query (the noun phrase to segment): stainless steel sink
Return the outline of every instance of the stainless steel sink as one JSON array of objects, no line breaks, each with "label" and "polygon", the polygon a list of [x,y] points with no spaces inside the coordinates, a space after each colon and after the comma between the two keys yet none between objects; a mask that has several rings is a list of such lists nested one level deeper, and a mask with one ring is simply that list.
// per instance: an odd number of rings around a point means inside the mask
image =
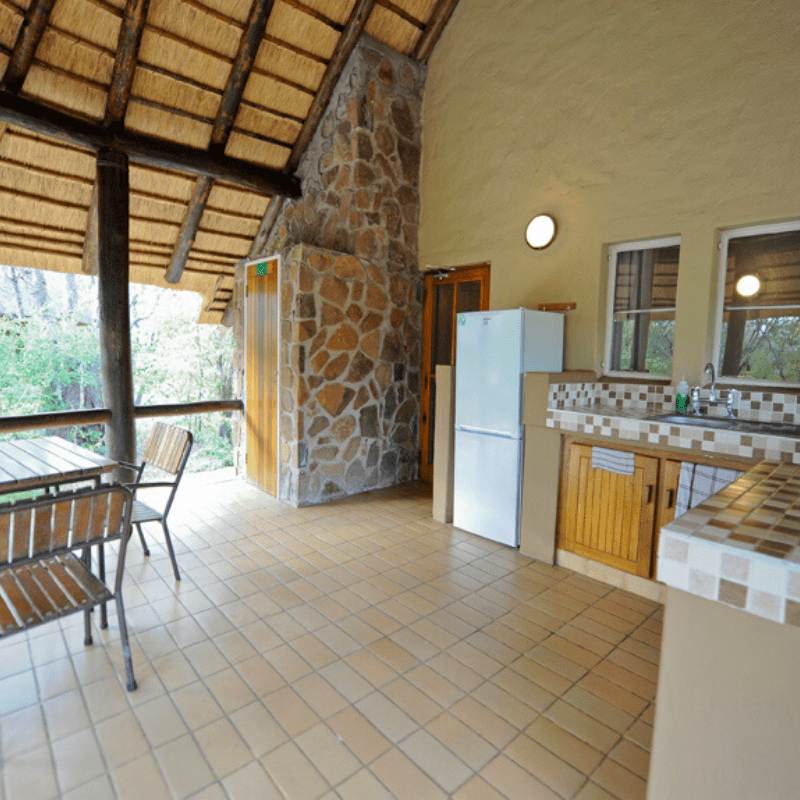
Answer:
[{"label": "stainless steel sink", "polygon": [[713,417],[697,415],[683,415],[672,413],[651,415],[648,420],[671,424],[737,431],[741,433],[759,433],[765,435],[800,437],[800,425],[775,422],[763,422],[722,417]]}]

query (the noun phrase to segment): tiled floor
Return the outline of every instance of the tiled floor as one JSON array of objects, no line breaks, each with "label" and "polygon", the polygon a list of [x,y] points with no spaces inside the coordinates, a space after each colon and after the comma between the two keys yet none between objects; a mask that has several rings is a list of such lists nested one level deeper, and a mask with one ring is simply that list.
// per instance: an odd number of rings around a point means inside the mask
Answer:
[{"label": "tiled floor", "polygon": [[531,561],[512,550],[432,521],[426,488],[412,484],[321,507],[294,510],[233,479],[206,486],[183,485],[174,512],[174,530],[183,580],[176,586],[163,546],[150,544],[154,555],[146,561],[136,540],[131,541],[126,597],[138,691],[124,691],[115,611],[110,611],[110,629],[96,637],[94,647],[83,647],[80,615],[0,642],[0,729],[2,748],[0,796],[6,800],[141,798],[359,800],[451,798],[466,800],[562,798],[634,800],[645,796],[661,630],[662,607],[563,569]]}]

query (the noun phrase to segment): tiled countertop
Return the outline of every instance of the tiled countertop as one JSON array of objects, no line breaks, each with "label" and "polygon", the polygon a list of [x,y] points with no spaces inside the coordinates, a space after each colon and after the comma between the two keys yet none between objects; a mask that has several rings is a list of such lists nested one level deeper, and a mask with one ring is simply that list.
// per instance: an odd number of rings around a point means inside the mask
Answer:
[{"label": "tiled countertop", "polygon": [[776,461],[762,461],[737,480],[687,513],[664,526],[661,531],[658,558],[658,579],[671,586],[777,622],[800,627],[800,466]]},{"label": "tiled countertop", "polygon": [[612,438],[626,444],[646,443],[651,445],[695,451],[701,454],[720,455],[753,460],[766,459],[800,463],[800,439],[793,437],[748,433],[733,430],[715,429],[694,425],[683,425],[647,419],[655,414],[667,413],[672,409],[668,406],[625,407],[594,402],[586,405],[575,404],[561,408],[551,407],[547,409],[546,425],[569,433],[597,435]]}]

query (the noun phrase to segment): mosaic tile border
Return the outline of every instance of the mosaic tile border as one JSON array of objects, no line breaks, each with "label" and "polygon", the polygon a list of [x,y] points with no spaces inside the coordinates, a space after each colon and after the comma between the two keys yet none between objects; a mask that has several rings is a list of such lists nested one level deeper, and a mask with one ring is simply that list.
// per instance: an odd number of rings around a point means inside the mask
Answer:
[{"label": "mosaic tile border", "polygon": [[764,461],[708,500],[663,527],[660,536],[658,560],[658,579],[672,587],[784,624],[800,627],[800,467],[773,461]]},{"label": "mosaic tile border", "polygon": [[726,430],[717,430],[652,421],[630,414],[621,417],[621,409],[599,406],[566,409],[548,409],[546,413],[546,426],[567,432],[607,437],[628,444],[645,443],[663,447],[676,448],[701,454],[720,455],[751,460],[774,460],[800,464],[800,439],[795,438],[749,434]]}]

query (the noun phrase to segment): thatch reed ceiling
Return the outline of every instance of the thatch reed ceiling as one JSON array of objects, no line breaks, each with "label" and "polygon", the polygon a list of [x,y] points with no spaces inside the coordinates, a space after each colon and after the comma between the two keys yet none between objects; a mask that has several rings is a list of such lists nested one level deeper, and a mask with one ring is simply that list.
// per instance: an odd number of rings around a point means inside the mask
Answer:
[{"label": "thatch reed ceiling", "polygon": [[255,236],[281,196],[298,191],[294,173],[320,119],[343,66],[362,31],[409,57],[426,60],[458,0],[0,0],[0,264],[69,272],[96,272],[95,153],[99,146],[114,141],[130,153],[130,260],[132,281],[199,291],[206,300],[200,321],[219,322],[232,292],[235,265],[250,254]]}]

